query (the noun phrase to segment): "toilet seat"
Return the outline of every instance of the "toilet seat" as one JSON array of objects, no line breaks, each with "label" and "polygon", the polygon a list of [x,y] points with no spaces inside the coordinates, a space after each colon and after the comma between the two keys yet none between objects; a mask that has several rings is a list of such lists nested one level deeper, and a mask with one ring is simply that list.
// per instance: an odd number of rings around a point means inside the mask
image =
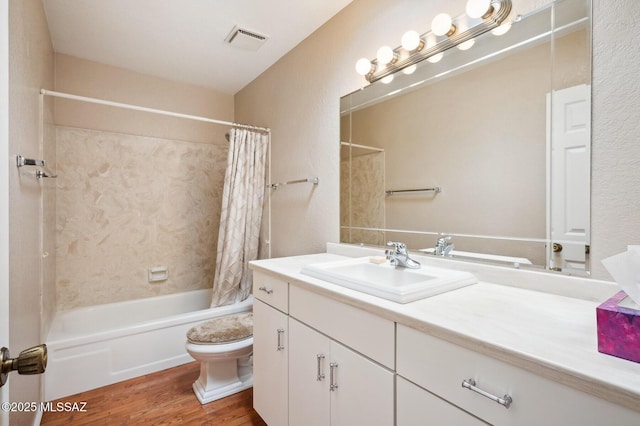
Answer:
[{"label": "toilet seat", "polygon": [[238,314],[230,315],[216,318],[197,325],[191,328],[187,333],[187,338],[188,342],[194,344],[209,345],[224,344],[241,341],[253,336],[253,312],[245,312]]}]

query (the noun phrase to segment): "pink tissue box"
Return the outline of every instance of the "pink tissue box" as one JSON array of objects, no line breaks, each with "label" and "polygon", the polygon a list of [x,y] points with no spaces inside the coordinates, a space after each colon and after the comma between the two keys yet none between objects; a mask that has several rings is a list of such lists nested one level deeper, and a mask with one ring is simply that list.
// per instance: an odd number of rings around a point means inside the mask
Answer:
[{"label": "pink tissue box", "polygon": [[596,308],[598,343],[598,351],[604,353],[636,362],[640,362],[640,310],[619,306],[619,303],[628,295],[623,291],[621,291],[600,305]]}]

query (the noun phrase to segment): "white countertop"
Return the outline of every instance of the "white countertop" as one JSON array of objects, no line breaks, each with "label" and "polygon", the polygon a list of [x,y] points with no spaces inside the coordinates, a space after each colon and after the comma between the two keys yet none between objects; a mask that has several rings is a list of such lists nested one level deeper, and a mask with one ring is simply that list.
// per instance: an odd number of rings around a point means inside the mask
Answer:
[{"label": "white countertop", "polygon": [[[609,283],[585,279],[579,280],[556,275],[465,264],[456,267],[460,269],[473,269],[479,280],[477,284],[406,304],[400,304],[352,290],[301,274],[300,270],[305,264],[345,259],[341,254],[323,253],[319,254],[251,261],[252,269],[285,276],[291,284],[335,299],[486,355],[640,412],[640,364],[597,352],[596,307],[619,290]],[[512,285],[498,284],[486,281],[486,277],[498,277],[519,282]],[[553,291],[570,294],[571,296],[543,292],[545,279],[556,286]],[[559,290],[583,285],[584,292]],[[351,251],[350,255],[369,255],[368,251]]]}]

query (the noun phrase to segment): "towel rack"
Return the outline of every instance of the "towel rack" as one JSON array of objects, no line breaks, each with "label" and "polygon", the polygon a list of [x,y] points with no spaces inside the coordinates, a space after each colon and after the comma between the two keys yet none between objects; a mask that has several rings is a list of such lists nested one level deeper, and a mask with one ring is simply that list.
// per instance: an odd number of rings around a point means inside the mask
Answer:
[{"label": "towel rack", "polygon": [[441,187],[433,187],[431,188],[411,189],[393,190],[389,190],[385,191],[387,196],[388,195],[393,195],[397,193],[421,192],[428,192],[426,191],[432,192],[439,193],[442,191]]},{"label": "towel rack", "polygon": [[57,175],[50,171],[46,166],[44,160],[40,160],[36,159],[26,158],[21,155],[16,155],[16,164],[18,168],[26,166],[33,166],[42,168],[44,170],[36,170],[35,175],[37,179],[46,178],[57,178]]},{"label": "towel rack", "polygon": [[281,186],[289,185],[291,184],[306,183],[311,183],[315,185],[319,185],[319,177],[311,177],[313,178],[308,178],[295,180],[284,182],[278,183],[274,183],[266,186],[272,189],[277,189]]}]

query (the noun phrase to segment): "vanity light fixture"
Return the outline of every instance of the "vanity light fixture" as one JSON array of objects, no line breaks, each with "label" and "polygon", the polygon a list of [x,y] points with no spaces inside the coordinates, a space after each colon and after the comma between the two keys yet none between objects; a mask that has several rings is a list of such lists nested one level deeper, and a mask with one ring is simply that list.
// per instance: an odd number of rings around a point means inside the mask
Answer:
[{"label": "vanity light fixture", "polygon": [[476,37],[489,31],[496,35],[500,35],[506,33],[512,24],[505,21],[511,12],[512,6],[512,0],[468,0],[466,7],[466,13],[456,18],[444,13],[438,14],[432,21],[431,30],[421,35],[412,30],[405,33],[402,38],[401,46],[393,49],[385,45],[379,49],[375,59],[371,61],[366,58],[359,59],[356,64],[357,73],[364,76],[371,83],[380,80],[387,83],[391,81],[395,72],[406,69],[405,73],[409,74],[415,70],[415,65],[425,59],[433,63],[437,62],[443,57],[443,52],[456,46],[463,51],[473,46]]}]

